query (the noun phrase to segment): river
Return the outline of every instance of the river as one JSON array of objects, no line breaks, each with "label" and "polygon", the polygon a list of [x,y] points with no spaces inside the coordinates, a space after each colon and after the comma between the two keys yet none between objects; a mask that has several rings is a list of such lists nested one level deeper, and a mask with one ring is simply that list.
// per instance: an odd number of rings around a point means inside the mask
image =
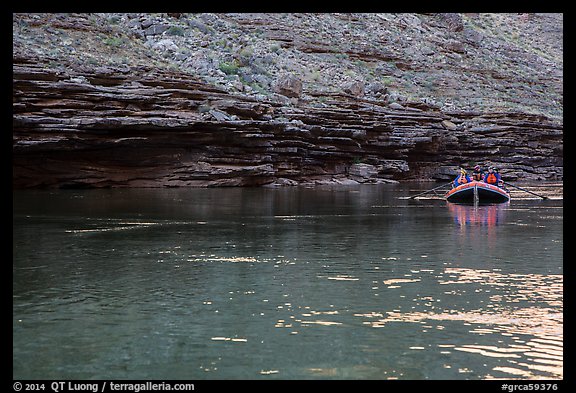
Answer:
[{"label": "river", "polygon": [[441,200],[412,200],[404,198],[432,186],[418,183],[346,187],[282,188],[53,190],[22,190],[13,192],[13,379],[345,379],[563,379],[563,200],[514,200],[502,205],[471,206],[453,205]]}]

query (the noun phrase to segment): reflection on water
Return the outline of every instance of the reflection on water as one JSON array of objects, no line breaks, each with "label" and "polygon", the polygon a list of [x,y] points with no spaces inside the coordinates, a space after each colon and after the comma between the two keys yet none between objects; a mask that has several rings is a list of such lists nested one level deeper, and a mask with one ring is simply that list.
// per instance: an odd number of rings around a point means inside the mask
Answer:
[{"label": "reflection on water", "polygon": [[[456,344],[447,341],[437,345],[442,354],[450,354],[452,350],[467,352],[493,358],[506,358],[505,365],[496,365],[491,370],[513,376],[520,376],[526,378],[538,378],[543,373],[554,378],[563,378],[563,315],[562,311],[563,279],[562,275],[539,275],[505,274],[498,272],[484,270],[448,268],[438,276],[438,284],[450,286],[451,290],[443,293],[455,296],[464,296],[466,291],[459,288],[472,285],[474,293],[492,293],[482,308],[463,311],[457,309],[413,312],[386,312],[386,315],[376,312],[353,315],[365,319],[363,323],[373,327],[383,327],[391,322],[436,323],[431,328],[442,330],[447,328],[439,322],[460,321],[470,327],[468,333],[482,335],[493,334],[511,338],[511,342],[505,344],[505,340],[497,340],[498,345]],[[433,297],[421,298],[427,300],[429,306],[438,300]],[[451,368],[458,365],[447,363],[444,367]],[[484,378],[495,378],[490,373]],[[510,306],[515,303],[522,304],[515,307]],[[504,287],[504,292],[497,289]]]},{"label": "reflection on water", "polygon": [[89,191],[25,192],[14,195],[13,292],[13,379],[57,379],[239,379],[360,379],[534,379],[563,377],[563,348],[562,201],[528,202],[475,207],[401,200],[409,191],[400,185],[335,189],[278,189]]},{"label": "reflection on water", "polygon": [[494,226],[504,222],[505,215],[510,204],[508,201],[507,203],[479,205],[467,205],[463,204],[447,203],[448,209],[453,216],[456,223],[461,226],[472,225]]}]

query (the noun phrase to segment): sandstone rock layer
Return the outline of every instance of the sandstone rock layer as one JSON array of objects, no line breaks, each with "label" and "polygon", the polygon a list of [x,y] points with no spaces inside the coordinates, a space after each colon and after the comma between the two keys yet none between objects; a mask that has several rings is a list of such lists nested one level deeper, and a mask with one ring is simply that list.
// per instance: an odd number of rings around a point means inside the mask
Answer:
[{"label": "sandstone rock layer", "polygon": [[450,179],[459,165],[470,165],[477,162],[497,164],[508,179],[563,179],[563,152],[562,125],[544,116],[518,112],[490,113],[439,110],[422,102],[405,102],[401,107],[391,108],[385,101],[344,93],[327,93],[312,100],[294,98],[288,101],[230,93],[185,73],[145,67],[106,67],[55,69],[41,59],[15,57],[13,65],[13,186],[17,188],[32,187],[170,187],[251,186],[333,182],[346,184],[387,182],[405,179]]}]

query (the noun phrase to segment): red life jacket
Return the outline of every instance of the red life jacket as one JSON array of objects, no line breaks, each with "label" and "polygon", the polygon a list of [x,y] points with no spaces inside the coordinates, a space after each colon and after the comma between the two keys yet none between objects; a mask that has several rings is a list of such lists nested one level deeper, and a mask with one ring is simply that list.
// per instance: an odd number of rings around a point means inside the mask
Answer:
[{"label": "red life jacket", "polygon": [[487,177],[486,182],[490,184],[496,184],[497,182],[497,178],[494,173],[489,173]]}]

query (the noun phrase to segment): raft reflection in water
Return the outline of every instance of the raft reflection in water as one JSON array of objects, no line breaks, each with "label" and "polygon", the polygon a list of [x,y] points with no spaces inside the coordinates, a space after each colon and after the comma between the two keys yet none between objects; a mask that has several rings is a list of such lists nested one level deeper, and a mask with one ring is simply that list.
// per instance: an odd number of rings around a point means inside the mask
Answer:
[{"label": "raft reflection in water", "polygon": [[487,205],[477,205],[477,206],[448,203],[448,208],[456,223],[461,226],[474,225],[486,226],[490,227],[498,225],[504,222],[505,213],[510,203],[493,204]]}]

